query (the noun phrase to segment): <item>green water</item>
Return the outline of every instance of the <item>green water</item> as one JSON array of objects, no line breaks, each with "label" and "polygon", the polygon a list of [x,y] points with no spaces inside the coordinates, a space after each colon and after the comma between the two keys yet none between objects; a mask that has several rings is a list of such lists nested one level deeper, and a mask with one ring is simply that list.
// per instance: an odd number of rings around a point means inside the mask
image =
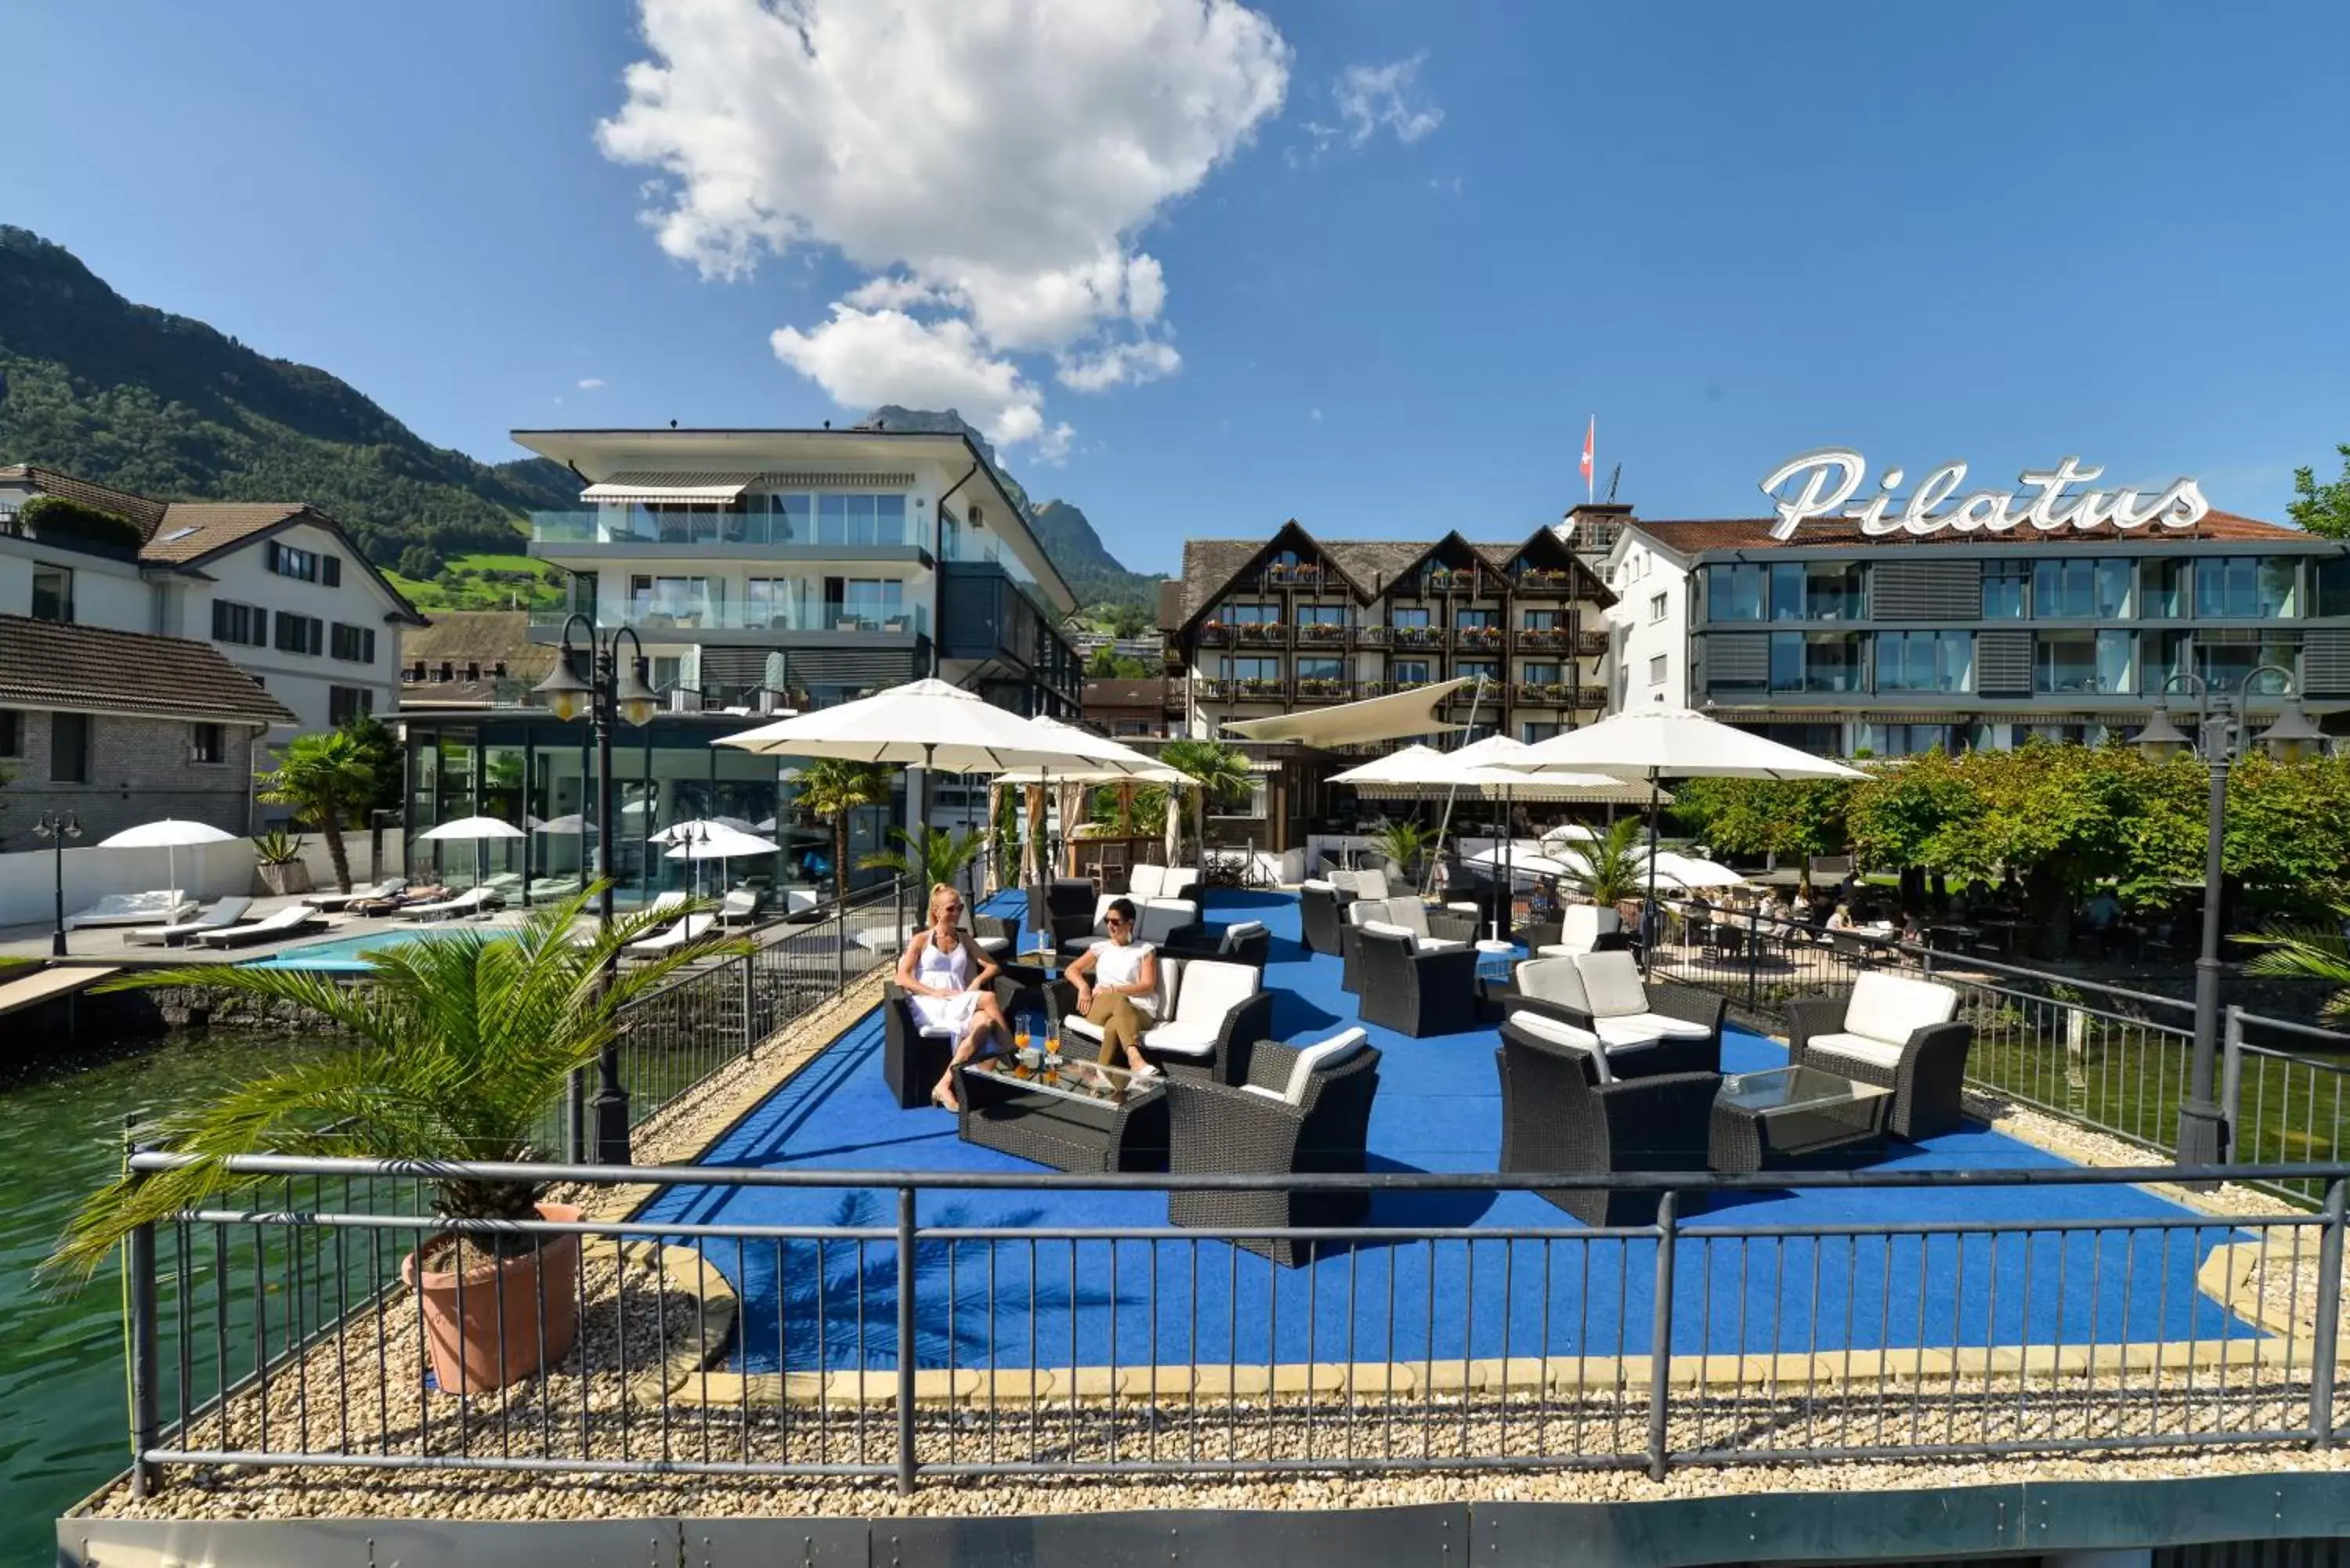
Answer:
[{"label": "green water", "polygon": [[66,1298],[35,1285],[30,1272],[49,1250],[78,1200],[120,1168],[123,1116],[135,1111],[174,1106],[322,1048],[298,1035],[222,1029],[47,1054],[36,1039],[10,1036],[0,1076],[0,1166],[8,1173],[6,1205],[0,1208],[0,1567],[52,1560],[55,1516],[126,1466],[127,1453],[119,1275],[108,1269],[80,1295]]}]

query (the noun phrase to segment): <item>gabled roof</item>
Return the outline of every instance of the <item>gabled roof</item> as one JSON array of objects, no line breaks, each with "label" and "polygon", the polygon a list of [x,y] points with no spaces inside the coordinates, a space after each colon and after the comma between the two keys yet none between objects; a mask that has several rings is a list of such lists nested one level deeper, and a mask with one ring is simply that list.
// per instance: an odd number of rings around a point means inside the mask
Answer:
[{"label": "gabled roof", "polygon": [[1467,541],[1455,531],[1438,541],[1319,540],[1293,519],[1270,539],[1195,539],[1186,540],[1179,627],[1187,629],[1226,595],[1233,583],[1265,555],[1286,543],[1302,542],[1338,572],[1358,602],[1367,603],[1389,590],[1446,541],[1455,541],[1500,571],[1523,552],[1555,546],[1564,565],[1578,576],[1581,595],[1604,607],[1616,597],[1547,526],[1523,539],[1505,543]]},{"label": "gabled roof", "polygon": [[307,508],[301,503],[176,503],[166,504],[163,517],[140,549],[139,559],[148,565],[191,566],[249,540],[304,513]]},{"label": "gabled roof", "polygon": [[0,705],[50,711],[128,712],[207,722],[239,722],[260,727],[294,721],[295,715],[213,646],[203,641],[0,615]]},{"label": "gabled roof", "polygon": [[163,514],[166,504],[108,485],[81,479],[47,467],[30,464],[0,465],[0,483],[28,483],[50,494],[124,517],[139,525],[143,535],[151,535]]},{"label": "gabled roof", "polygon": [[1328,543],[1315,539],[1295,517],[1284,522],[1268,540],[1187,540],[1185,546],[1181,626],[1187,628],[1222,597],[1236,579],[1277,550],[1288,548],[1309,552],[1333,569],[1358,600],[1368,600],[1373,591],[1367,580]]},{"label": "gabled roof", "polygon": [[1680,555],[1723,549],[1761,550],[1816,546],[1858,545],[1872,548],[1965,544],[2025,546],[2126,542],[2143,538],[2283,543],[2309,539],[2304,531],[2229,513],[2213,510],[2189,530],[2147,529],[2124,532],[2107,524],[2087,532],[2069,528],[2050,533],[2024,526],[2004,534],[1970,534],[1949,530],[1923,536],[1898,532],[1877,535],[1865,535],[1856,522],[1824,519],[1805,522],[1792,539],[1780,540],[1772,535],[1779,521],[1777,516],[1682,520],[1627,519],[1625,524]]}]

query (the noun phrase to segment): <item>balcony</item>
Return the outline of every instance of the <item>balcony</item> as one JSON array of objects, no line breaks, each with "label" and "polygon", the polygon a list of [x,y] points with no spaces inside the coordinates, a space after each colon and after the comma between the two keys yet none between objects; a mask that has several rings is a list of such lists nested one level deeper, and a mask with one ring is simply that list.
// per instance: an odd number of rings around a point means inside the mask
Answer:
[{"label": "balcony", "polygon": [[627,553],[674,550],[766,555],[782,552],[810,559],[926,558],[925,540],[912,519],[861,519],[850,524],[817,523],[780,514],[707,512],[661,513],[617,508],[599,512],[535,512],[529,519],[532,544],[562,546],[609,546]]},{"label": "balcony", "polygon": [[1498,650],[1502,643],[1502,632],[1498,627],[1459,627],[1451,629],[1451,646],[1458,649],[1482,651]]},{"label": "balcony", "polygon": [[1397,649],[1437,649],[1444,645],[1442,629],[1432,627],[1395,626],[1386,628],[1388,634],[1386,645]]},{"label": "balcony", "polygon": [[1565,707],[1584,705],[1580,700],[1581,693],[1594,689],[1588,687],[1579,688],[1575,683],[1520,681],[1513,689],[1513,702],[1523,705]]},{"label": "balcony", "polygon": [[1575,650],[1579,656],[1598,656],[1606,654],[1609,649],[1609,634],[1604,630],[1585,630],[1577,633],[1575,639]]},{"label": "balcony", "polygon": [[1515,592],[1523,596],[1563,597],[1572,597],[1575,587],[1575,574],[1565,568],[1542,568],[1525,567],[1516,572],[1512,578],[1512,585]]},{"label": "balcony", "polygon": [[1234,628],[1220,621],[1209,621],[1202,624],[1199,632],[1199,641],[1206,646],[1229,646],[1233,640]]},{"label": "balcony", "polygon": [[1565,651],[1569,646],[1574,635],[1563,628],[1520,628],[1515,634],[1515,646],[1521,651]]},{"label": "balcony", "polygon": [[1283,622],[1266,623],[1243,623],[1232,627],[1233,641],[1240,646],[1286,647],[1289,640],[1288,628]]},{"label": "balcony", "polygon": [[[602,627],[627,626],[644,635],[677,632],[705,633],[841,634],[904,639],[928,637],[931,628],[927,605],[884,608],[830,604],[814,607],[754,605],[706,599],[675,598],[635,603],[623,608],[608,605],[596,613]],[[572,611],[560,607],[530,611],[531,628],[551,632],[564,625]]]},{"label": "balcony", "polygon": [[1286,701],[1288,682],[1283,678],[1258,678],[1253,677],[1235,680],[1225,683],[1232,698],[1238,701]]},{"label": "balcony", "polygon": [[1290,566],[1279,565],[1266,566],[1260,575],[1260,587],[1270,589],[1319,591],[1327,584],[1336,584],[1336,576],[1317,563]]},{"label": "balcony", "polygon": [[1192,701],[1202,703],[1227,701],[1232,699],[1231,683],[1221,680],[1200,678],[1192,680],[1190,685]]},{"label": "balcony", "polygon": [[1170,715],[1182,714],[1188,711],[1191,695],[1191,681],[1171,678],[1164,681],[1161,708],[1163,712]]},{"label": "balcony", "polygon": [[1348,642],[1351,628],[1344,623],[1322,622],[1301,622],[1296,628],[1296,642],[1302,646],[1343,647]]}]

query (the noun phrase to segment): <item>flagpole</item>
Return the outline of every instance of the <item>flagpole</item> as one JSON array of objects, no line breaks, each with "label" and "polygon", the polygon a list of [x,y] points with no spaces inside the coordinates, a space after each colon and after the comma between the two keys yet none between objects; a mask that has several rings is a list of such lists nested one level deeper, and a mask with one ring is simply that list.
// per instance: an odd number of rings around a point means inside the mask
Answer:
[{"label": "flagpole", "polygon": [[1596,503],[1596,412],[1588,424],[1584,464],[1586,480],[1586,504]]}]

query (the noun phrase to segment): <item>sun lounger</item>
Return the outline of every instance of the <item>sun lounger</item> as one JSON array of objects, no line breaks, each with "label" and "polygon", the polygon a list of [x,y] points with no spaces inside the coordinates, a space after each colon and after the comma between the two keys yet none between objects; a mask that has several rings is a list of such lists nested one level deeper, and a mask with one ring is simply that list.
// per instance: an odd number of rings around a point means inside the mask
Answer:
[{"label": "sun lounger", "polygon": [[502,902],[498,894],[488,888],[476,888],[444,900],[405,906],[394,911],[396,918],[403,919],[429,920],[489,912]]},{"label": "sun lounger", "polygon": [[253,898],[244,896],[233,896],[221,898],[209,909],[195,919],[178,922],[137,928],[124,931],[124,945],[178,945],[202,933],[232,928],[244,921],[246,911],[253,906]]},{"label": "sun lounger", "polygon": [[679,921],[659,934],[630,944],[622,950],[629,956],[656,956],[682,947],[709,934],[717,924],[717,917],[706,914],[695,914]]},{"label": "sun lounger", "polygon": [[755,889],[735,889],[726,893],[717,912],[718,919],[722,927],[730,927],[737,923],[749,923],[756,919],[761,897]]},{"label": "sun lounger", "polygon": [[66,929],[179,923],[193,917],[200,906],[181,889],[106,895],[87,909],[68,917],[64,923]]},{"label": "sun lounger", "polygon": [[335,893],[306,896],[305,901],[322,911],[340,911],[355,902],[392,898],[409,885],[406,877],[391,877],[381,880],[370,887],[359,888],[348,893]]},{"label": "sun lounger", "polygon": [[313,908],[297,902],[279,909],[260,919],[245,924],[196,933],[192,940],[205,947],[228,947],[278,939],[325,927],[325,922]]}]

